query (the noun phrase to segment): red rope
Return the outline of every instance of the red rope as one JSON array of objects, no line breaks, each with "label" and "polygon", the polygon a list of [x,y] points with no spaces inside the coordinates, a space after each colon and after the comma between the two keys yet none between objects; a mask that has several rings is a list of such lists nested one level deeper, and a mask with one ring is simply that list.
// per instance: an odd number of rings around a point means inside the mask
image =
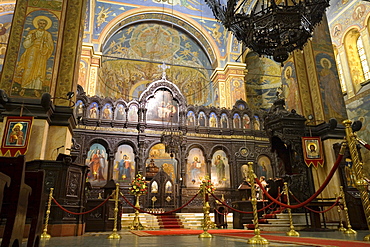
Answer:
[{"label": "red rope", "polygon": [[339,154],[336,161],[331,170],[329,174],[324,182],[318,190],[309,198],[305,201],[299,204],[295,205],[288,205],[280,202],[271,196],[266,190],[257,178],[255,178],[256,183],[258,184],[264,193],[269,199],[283,207],[294,209],[302,207],[307,204],[309,203],[317,197],[325,188],[330,181],[332,177],[337,169],[339,165],[341,160],[342,160],[343,154]]},{"label": "red rope", "polygon": [[370,150],[370,144],[365,144],[364,147],[369,150]]},{"label": "red rope", "polygon": [[[321,214],[319,213],[325,213],[329,211],[334,208],[334,207],[338,205],[339,201],[342,198],[338,197],[334,203],[334,204],[329,207],[328,209],[321,211],[317,211],[310,208],[306,206],[303,207],[315,213]],[[298,197],[297,199],[291,191],[290,193],[295,200],[299,203],[301,203],[298,199]]]},{"label": "red rope", "polygon": [[[242,211],[229,206],[230,205],[228,205],[223,201],[222,201],[218,198],[212,193],[211,194],[216,200],[220,201],[223,205],[232,210],[240,213],[248,214],[252,214],[253,212],[246,211]],[[275,203],[273,202],[271,202],[271,203],[264,207],[256,211],[259,212],[263,211],[268,208],[273,204]],[[281,196],[280,193],[276,199],[277,199]]]},{"label": "red rope", "polygon": [[226,213],[222,213],[220,212],[215,208],[214,210],[219,214],[225,216],[229,214],[229,213],[227,210]]},{"label": "red rope", "polygon": [[146,211],[136,207],[130,202],[128,200],[125,196],[121,193],[122,198],[133,208],[137,210],[142,213],[147,213],[153,215],[161,215],[170,214],[172,213],[180,210],[186,206],[192,201],[199,195],[200,191],[192,197],[189,201],[182,206],[176,209],[169,211],[161,213],[154,213]]},{"label": "red rope", "polygon": [[75,215],[82,215],[87,214],[97,209],[106,203],[111,197],[110,195],[107,199],[106,199],[100,204],[96,207],[88,211],[84,212],[77,213],[75,212],[70,211],[64,208],[58,203],[54,197],[52,198],[55,203],[59,208],[68,213]]}]

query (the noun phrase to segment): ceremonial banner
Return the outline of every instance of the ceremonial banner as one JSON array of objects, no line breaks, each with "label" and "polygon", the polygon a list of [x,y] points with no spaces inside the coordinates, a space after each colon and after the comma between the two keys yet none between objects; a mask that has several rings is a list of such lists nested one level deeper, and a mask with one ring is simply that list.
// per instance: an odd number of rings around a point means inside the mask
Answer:
[{"label": "ceremonial banner", "polygon": [[319,137],[302,137],[302,144],[304,156],[304,159],[307,166],[313,165],[317,169],[319,164],[322,167],[324,164],[323,152],[321,138]]},{"label": "ceremonial banner", "polygon": [[3,136],[1,147],[1,154],[4,156],[9,156],[14,157],[18,155],[23,155],[27,152],[30,134],[32,125],[33,117],[16,117],[12,116],[7,118],[6,123],[4,131]]}]

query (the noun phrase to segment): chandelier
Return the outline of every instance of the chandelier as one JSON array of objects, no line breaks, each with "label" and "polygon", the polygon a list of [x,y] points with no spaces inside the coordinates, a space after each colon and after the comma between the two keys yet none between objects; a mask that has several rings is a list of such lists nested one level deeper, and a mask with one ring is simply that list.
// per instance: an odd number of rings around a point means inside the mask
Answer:
[{"label": "chandelier", "polygon": [[181,145],[182,145],[183,141],[183,133],[178,127],[178,126],[173,125],[173,115],[171,112],[170,117],[170,121],[169,121],[167,126],[163,131],[161,137],[161,141],[165,146],[165,152],[169,154],[172,159],[176,153],[179,153]]},{"label": "chandelier", "polygon": [[205,0],[213,12],[215,18],[223,24],[227,29],[233,33],[237,40],[241,41],[245,46],[256,52],[260,55],[271,57],[277,62],[283,63],[289,57],[289,53],[297,49],[303,49],[303,46],[312,35],[315,26],[321,21],[330,0],[255,0],[252,8],[252,0],[223,0],[227,1],[227,5],[221,3],[222,0]]}]

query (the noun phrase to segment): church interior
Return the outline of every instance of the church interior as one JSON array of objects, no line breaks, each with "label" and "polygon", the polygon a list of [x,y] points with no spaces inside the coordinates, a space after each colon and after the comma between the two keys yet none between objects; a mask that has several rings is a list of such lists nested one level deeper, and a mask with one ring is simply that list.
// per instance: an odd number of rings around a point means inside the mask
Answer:
[{"label": "church interior", "polygon": [[[261,244],[273,243],[277,246],[326,246],[324,241],[331,239],[334,246],[370,246],[370,202],[369,198],[370,182],[370,130],[370,1],[352,0],[136,0],[0,0],[0,131],[2,143],[0,149],[0,234],[3,246],[65,246],[94,244],[98,238],[102,246],[121,246],[127,240],[130,246],[174,246],[169,244],[177,241],[180,246],[197,246]],[[203,242],[194,243],[194,235],[155,236],[153,244],[143,238],[158,230],[174,229],[197,230]],[[299,242],[299,235],[308,239],[323,238],[315,242]],[[177,223],[173,226],[165,222],[169,218]],[[286,232],[293,239],[283,239]],[[281,238],[273,239],[276,232]]]}]

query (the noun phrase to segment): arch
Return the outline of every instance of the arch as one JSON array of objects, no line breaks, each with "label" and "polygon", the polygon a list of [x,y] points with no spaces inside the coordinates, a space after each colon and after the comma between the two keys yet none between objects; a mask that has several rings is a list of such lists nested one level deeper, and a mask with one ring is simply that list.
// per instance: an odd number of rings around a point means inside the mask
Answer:
[{"label": "arch", "polygon": [[352,79],[352,83],[356,93],[360,88],[361,84],[364,80],[364,76],[361,62],[357,47],[357,41],[360,36],[359,30],[357,28],[353,28],[349,30],[348,30],[344,36],[344,43],[346,54],[347,62],[349,67],[349,71]]},{"label": "arch", "polygon": [[141,22],[154,21],[170,24],[184,31],[200,43],[208,55],[212,64],[217,65],[216,67],[220,66],[220,61],[216,61],[218,57],[221,57],[221,53],[216,43],[209,33],[196,21],[183,15],[182,13],[176,11],[155,7],[151,7],[145,8],[129,10],[120,15],[115,18],[107,25],[103,29],[98,40],[99,45],[98,50],[102,51],[102,45],[113,35],[126,26]]}]

